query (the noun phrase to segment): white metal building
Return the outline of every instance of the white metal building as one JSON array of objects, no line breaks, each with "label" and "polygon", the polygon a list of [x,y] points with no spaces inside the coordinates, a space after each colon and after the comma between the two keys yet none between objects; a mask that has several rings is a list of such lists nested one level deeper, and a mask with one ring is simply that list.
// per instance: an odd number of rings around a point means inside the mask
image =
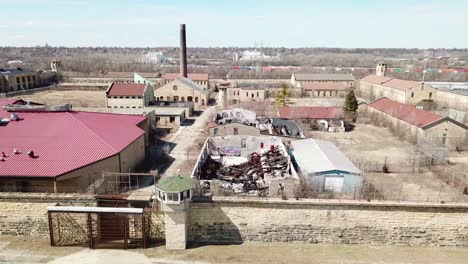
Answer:
[{"label": "white metal building", "polygon": [[362,184],[362,176],[360,171],[332,142],[312,139],[291,141],[292,148],[291,151],[302,175],[313,186],[314,190],[319,191],[350,192]]}]

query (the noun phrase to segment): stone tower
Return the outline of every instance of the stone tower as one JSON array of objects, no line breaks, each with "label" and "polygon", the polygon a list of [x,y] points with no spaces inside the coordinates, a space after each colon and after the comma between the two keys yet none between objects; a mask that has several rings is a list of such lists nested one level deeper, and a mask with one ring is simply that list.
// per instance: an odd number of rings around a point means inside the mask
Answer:
[{"label": "stone tower", "polygon": [[386,73],[387,68],[387,64],[383,63],[379,63],[376,67],[376,74],[377,76],[381,76],[384,77]]},{"label": "stone tower", "polygon": [[221,108],[221,109],[225,109],[227,106],[227,87],[221,86],[223,87],[218,87],[219,93],[218,98],[219,104]]},{"label": "stone tower", "polygon": [[157,199],[161,202],[163,210],[165,214],[165,224],[166,244],[166,248],[171,250],[186,249],[187,237],[187,232],[189,224],[188,218],[193,191],[194,181],[191,177],[174,176],[162,178],[156,186],[157,195]]},{"label": "stone tower", "polygon": [[51,61],[51,70],[56,73],[58,81],[62,79],[62,65],[60,60],[55,60],[55,59]]}]

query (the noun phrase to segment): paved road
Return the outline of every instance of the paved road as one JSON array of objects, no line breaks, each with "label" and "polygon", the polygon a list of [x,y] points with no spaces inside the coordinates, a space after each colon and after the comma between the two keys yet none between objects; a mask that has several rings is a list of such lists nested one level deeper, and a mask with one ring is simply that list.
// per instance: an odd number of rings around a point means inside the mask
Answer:
[{"label": "paved road", "polygon": [[[211,116],[215,113],[216,109],[214,106],[210,106],[199,116],[191,126],[187,126],[181,127],[170,141],[176,144],[175,148],[171,151],[169,155],[176,160],[172,164],[165,172],[164,176],[168,176],[175,175],[180,167],[186,162],[187,158],[187,150],[192,147],[194,143],[200,138],[206,136],[206,123],[210,116]],[[199,153],[191,151],[189,154],[191,159],[195,158]]]}]

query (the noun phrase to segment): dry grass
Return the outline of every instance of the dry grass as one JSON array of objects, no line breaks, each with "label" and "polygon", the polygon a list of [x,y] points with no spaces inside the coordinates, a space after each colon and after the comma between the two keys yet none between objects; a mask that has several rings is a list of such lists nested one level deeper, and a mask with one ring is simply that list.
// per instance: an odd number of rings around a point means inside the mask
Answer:
[{"label": "dry grass", "polygon": [[34,94],[18,96],[13,98],[29,100],[34,102],[46,104],[64,104],[66,103],[71,104],[75,107],[90,107],[95,108],[102,107],[106,107],[105,92],[103,91],[87,91],[79,90],[65,91],[50,90],[46,91],[40,92]]}]

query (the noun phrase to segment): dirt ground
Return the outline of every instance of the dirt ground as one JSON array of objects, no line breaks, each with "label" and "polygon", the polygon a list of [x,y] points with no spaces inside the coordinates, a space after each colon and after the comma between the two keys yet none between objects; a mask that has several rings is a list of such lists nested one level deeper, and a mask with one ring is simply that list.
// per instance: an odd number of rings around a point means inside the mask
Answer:
[{"label": "dirt ground", "polygon": [[67,103],[71,104],[75,107],[106,107],[106,99],[104,91],[91,91],[79,90],[65,91],[50,90],[28,95],[22,95],[13,98],[29,100],[34,102],[48,104],[63,104]]},{"label": "dirt ground", "polygon": [[0,237],[0,263],[37,263],[66,264],[77,263],[178,263],[269,263],[324,263],[329,264],[348,263],[363,264],[378,263],[382,264],[393,263],[448,263],[465,263],[468,256],[468,249],[464,248],[405,247],[383,246],[341,245],[298,244],[276,243],[245,243],[241,245],[214,245],[194,247],[184,251],[173,251],[167,250],[162,246],[146,249],[114,250],[92,250],[81,247],[50,247],[47,239],[36,239],[13,237]]},{"label": "dirt ground", "polygon": [[[378,191],[384,194],[384,197],[398,200],[421,201],[429,201],[436,202],[443,201],[468,200],[466,195],[461,194],[461,189],[449,185],[436,175],[427,169],[419,170],[415,160],[415,146],[395,136],[386,128],[378,127],[366,124],[357,124],[354,130],[349,132],[344,133],[310,132],[313,138],[328,140],[333,142],[362,170],[367,171],[367,180],[377,187]],[[460,154],[454,152],[449,155],[449,160],[462,164],[468,163],[468,153],[463,152]],[[385,163],[387,164],[391,173],[386,174],[376,171],[381,171]]]}]

